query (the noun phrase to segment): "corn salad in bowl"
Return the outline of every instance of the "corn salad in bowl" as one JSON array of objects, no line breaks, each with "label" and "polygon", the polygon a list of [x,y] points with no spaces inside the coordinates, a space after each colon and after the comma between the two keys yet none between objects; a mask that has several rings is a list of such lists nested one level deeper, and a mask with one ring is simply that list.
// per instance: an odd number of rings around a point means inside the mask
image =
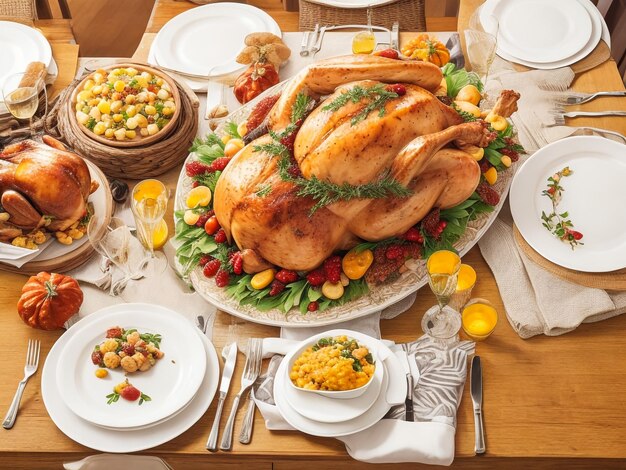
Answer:
[{"label": "corn salad in bowl", "polygon": [[87,77],[77,86],[72,98],[73,114],[82,131],[93,139],[115,146],[124,146],[143,145],[164,134],[178,115],[179,95],[175,83],[159,71],[146,67],[130,64],[117,66],[107,69],[98,69]]},{"label": "corn salad in bowl", "polygon": [[294,359],[289,369],[289,377],[291,384],[300,390],[313,392],[328,396],[340,398],[353,398],[363,393],[369,384],[376,370],[375,358],[371,349],[355,339],[350,338],[346,335],[319,338],[314,344],[310,344],[294,355]]}]

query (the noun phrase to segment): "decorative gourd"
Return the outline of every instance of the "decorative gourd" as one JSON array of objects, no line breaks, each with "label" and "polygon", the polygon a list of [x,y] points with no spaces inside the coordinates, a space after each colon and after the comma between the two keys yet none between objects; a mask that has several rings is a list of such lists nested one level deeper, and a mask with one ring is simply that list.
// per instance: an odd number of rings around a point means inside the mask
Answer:
[{"label": "decorative gourd", "polygon": [[34,328],[49,330],[62,328],[64,323],[78,311],[83,301],[83,294],[77,281],[70,276],[54,273],[41,272],[35,276],[30,277],[22,289],[22,294],[17,305],[18,313],[25,323]]},{"label": "decorative gourd", "polygon": [[234,93],[239,102],[243,104],[251,100],[269,88],[279,83],[279,78],[278,73],[273,65],[269,63],[264,63],[258,62],[253,64],[241,75],[236,80],[234,86]]},{"label": "decorative gourd", "polygon": [[401,50],[404,55],[412,59],[417,59],[430,62],[440,67],[449,62],[450,58],[450,53],[446,46],[436,38],[432,37],[427,34],[421,34],[409,41]]}]

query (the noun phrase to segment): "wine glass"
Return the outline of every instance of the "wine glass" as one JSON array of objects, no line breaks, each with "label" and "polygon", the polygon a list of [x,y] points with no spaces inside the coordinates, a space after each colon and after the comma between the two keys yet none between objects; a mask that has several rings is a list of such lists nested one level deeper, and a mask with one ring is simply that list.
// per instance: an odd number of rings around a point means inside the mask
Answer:
[{"label": "wine glass", "polygon": [[169,191],[161,181],[154,179],[148,179],[138,182],[133,189],[131,197],[131,209],[135,219],[138,237],[141,242],[148,250],[150,254],[150,264],[146,268],[147,272],[158,273],[163,272],[167,266],[167,261],[164,255],[155,251],[155,238],[163,239],[167,237],[167,225],[164,220],[164,216],[166,211],[169,197]]},{"label": "wine glass", "polygon": [[108,224],[104,224],[101,218],[96,215],[92,215],[87,228],[88,239],[95,251],[119,268],[123,275],[122,279],[116,279],[110,290],[111,295],[118,295],[125,286],[129,280],[143,277],[146,260],[146,254],[140,243],[133,237],[129,228],[122,219],[112,217]]},{"label": "wine glass", "polygon": [[436,340],[446,342],[456,336],[461,327],[461,318],[458,312],[447,305],[456,290],[461,262],[460,258],[456,253],[446,250],[441,250],[432,254],[427,261],[427,269],[430,288],[437,298],[437,305],[429,309],[423,316],[421,325],[424,332]]},{"label": "wine glass", "polygon": [[464,31],[468,59],[473,69],[479,76],[486,87],[490,69],[496,55],[499,26],[499,20],[493,15],[481,15],[477,10],[470,20],[470,28]]},{"label": "wine glass", "polygon": [[27,119],[29,122],[29,128],[32,136],[37,135],[33,130],[33,118],[39,107],[40,101],[40,95],[43,91],[44,105],[43,121],[47,112],[47,97],[44,79],[43,77],[39,77],[32,83],[25,84],[26,72],[21,72],[8,75],[2,84],[2,96],[6,107],[13,116],[18,119]]},{"label": "wine glass", "polygon": [[369,54],[373,52],[376,46],[376,37],[372,28],[372,8],[368,6],[367,11],[367,30],[358,32],[352,40],[352,52],[355,54]]}]

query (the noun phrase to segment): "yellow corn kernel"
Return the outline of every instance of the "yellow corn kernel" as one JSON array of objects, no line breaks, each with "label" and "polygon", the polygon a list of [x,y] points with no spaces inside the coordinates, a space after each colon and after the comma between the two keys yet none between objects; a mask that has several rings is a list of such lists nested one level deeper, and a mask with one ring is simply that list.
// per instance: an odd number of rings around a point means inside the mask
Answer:
[{"label": "yellow corn kernel", "polygon": [[93,131],[96,135],[103,135],[106,130],[106,126],[103,122],[99,122],[94,126]]},{"label": "yellow corn kernel", "polygon": [[114,132],[115,132],[113,128],[108,128],[107,130],[106,128],[104,135],[108,138],[113,138],[114,136]]},{"label": "yellow corn kernel", "polygon": [[[137,121],[138,125],[138,127],[143,128],[149,127],[148,126],[148,121],[146,117],[144,115],[140,114],[136,114],[135,117]],[[157,128],[158,131],[158,126],[155,125]]]},{"label": "yellow corn kernel", "polygon": [[113,121],[117,123],[117,122],[121,122],[123,119],[123,115],[121,114],[114,114],[112,118],[113,118]]},{"label": "yellow corn kernel", "polygon": [[110,114],[111,110],[110,104],[108,101],[104,100],[100,100],[100,101],[97,106],[99,111],[103,114]]},{"label": "yellow corn kernel", "polygon": [[499,131],[504,131],[508,128],[509,124],[506,118],[505,118],[501,116],[496,116],[494,120],[491,122],[491,126],[494,130]]},{"label": "yellow corn kernel", "polygon": [[184,215],[183,219],[185,223],[192,226],[195,225],[198,220],[200,216],[201,215],[197,213],[192,210],[186,210],[184,214]]},{"label": "yellow corn kernel", "polygon": [[163,107],[162,114],[164,116],[170,116],[174,113],[174,109],[169,107],[165,107],[164,109]]},{"label": "yellow corn kernel", "polygon": [[84,90],[90,90],[94,87],[95,83],[94,80],[90,79],[88,79],[83,86]]},{"label": "yellow corn kernel", "polygon": [[496,168],[495,167],[491,167],[488,171],[483,174],[486,180],[490,185],[494,185],[496,182],[498,177]]},{"label": "yellow corn kernel", "polygon": [[134,139],[136,136],[136,131],[134,130],[126,130],[125,134],[127,139]]},{"label": "yellow corn kernel", "polygon": [[344,292],[344,287],[340,282],[336,283],[336,284],[326,280],[322,286],[322,294],[327,298],[331,300],[336,300],[343,296]]},{"label": "yellow corn kernel", "polygon": [[97,95],[101,94],[102,90],[102,85],[95,85],[90,91],[94,94],[92,95]]},{"label": "yellow corn kernel", "polygon": [[120,92],[124,91],[126,84],[121,80],[117,80],[116,82],[115,80],[113,87],[115,91]]},{"label": "yellow corn kernel", "polygon": [[151,105],[147,105],[144,109],[145,113],[149,115],[153,115],[156,114],[156,109],[155,107]]},{"label": "yellow corn kernel", "polygon": [[120,128],[120,129],[115,130],[114,135],[116,140],[122,141],[125,140],[126,136],[126,131],[124,128]]},{"label": "yellow corn kernel", "polygon": [[108,373],[109,372],[105,369],[100,368],[95,371],[95,375],[96,377],[101,379],[107,377]]},{"label": "yellow corn kernel", "polygon": [[255,274],[251,280],[251,286],[255,289],[259,290],[264,288],[268,286],[274,279],[276,270],[270,268]]},{"label": "yellow corn kernel", "polygon": [[93,80],[94,80],[96,84],[100,84],[104,82],[105,78],[103,73],[102,72],[98,72],[93,75]]}]

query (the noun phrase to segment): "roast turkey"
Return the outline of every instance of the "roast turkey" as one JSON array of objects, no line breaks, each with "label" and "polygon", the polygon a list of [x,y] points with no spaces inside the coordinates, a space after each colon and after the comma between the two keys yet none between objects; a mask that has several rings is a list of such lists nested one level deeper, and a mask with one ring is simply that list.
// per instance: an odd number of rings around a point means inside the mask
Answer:
[{"label": "roast turkey", "polygon": [[[473,156],[447,144],[486,146],[492,137],[481,122],[465,123],[456,111],[443,103],[431,93],[440,86],[442,74],[438,66],[425,62],[402,61],[372,56],[348,56],[320,62],[305,69],[289,83],[268,115],[268,125],[273,134],[262,136],[245,147],[232,159],[219,179],[215,193],[215,213],[230,241],[234,241],[242,251],[245,271],[251,273],[274,265],[289,269],[307,271],[315,268],[336,250],[349,249],[361,241],[376,241],[399,235],[418,222],[434,207],[449,208],[467,199],[479,184],[480,170]],[[336,184],[363,185],[390,176],[410,191],[402,197],[390,195],[383,198],[342,200],[313,211],[317,199],[298,195],[298,186],[279,175],[279,157],[259,148],[271,141],[292,122],[292,113],[299,94],[305,94],[317,100],[330,93],[301,123],[293,147],[293,156],[302,176]],[[398,96],[385,102],[384,109],[367,110],[373,99],[346,100],[342,106],[328,106],[353,89],[369,90],[381,84],[402,84]]]},{"label": "roast turkey", "polygon": [[63,231],[86,214],[88,196],[97,186],[92,184],[89,170],[84,160],[76,154],[66,150],[62,143],[48,136],[43,136],[43,142],[25,140],[6,147],[0,154],[0,202],[4,211],[10,215],[9,220],[0,230],[0,238],[10,238],[10,233],[16,229],[31,230],[43,226],[53,231]]}]

